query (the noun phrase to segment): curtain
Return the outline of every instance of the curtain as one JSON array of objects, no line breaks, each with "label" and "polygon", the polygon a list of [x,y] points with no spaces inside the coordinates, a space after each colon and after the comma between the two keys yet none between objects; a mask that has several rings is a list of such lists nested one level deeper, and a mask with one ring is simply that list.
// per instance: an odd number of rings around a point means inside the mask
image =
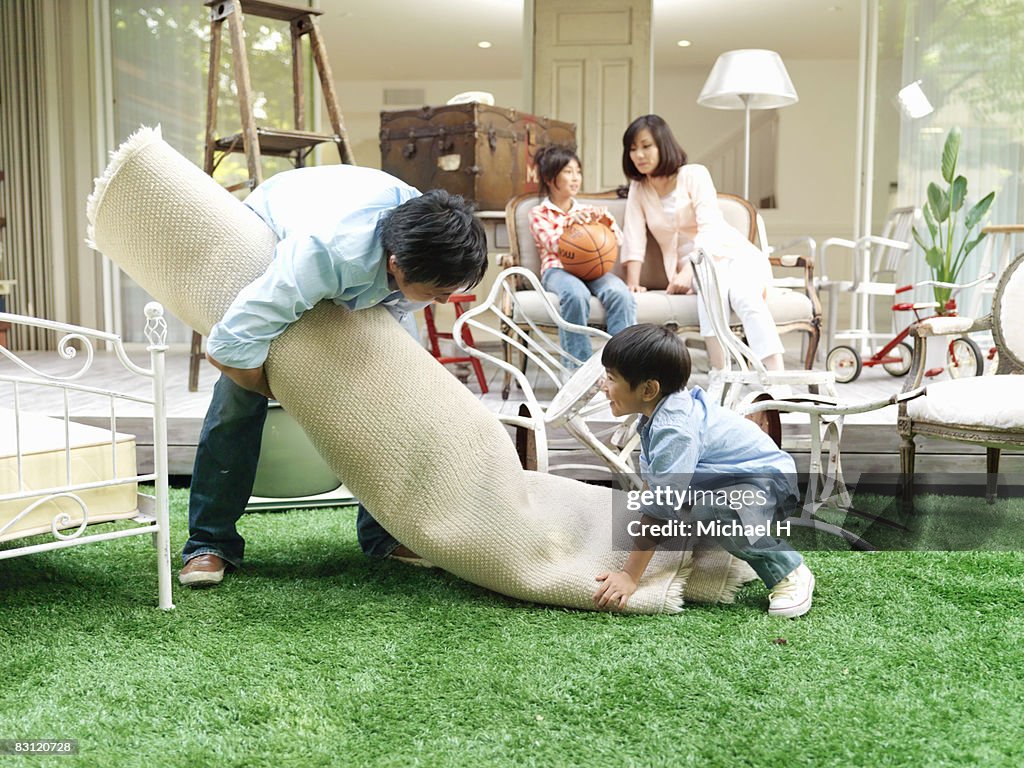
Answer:
[{"label": "curtain", "polygon": [[[997,193],[986,222],[993,224],[1024,224],[1024,191],[1021,172],[1024,168],[1024,67],[1024,16],[1019,3],[1012,0],[918,0],[907,4],[902,73],[904,85],[918,81],[935,110],[919,120],[901,116],[899,166],[899,205],[924,206],[928,182],[942,183],[940,168],[942,148],[950,127],[959,126],[963,134],[957,171],[968,179],[968,196],[964,211],[993,189]],[[911,257],[905,260],[907,282],[931,279],[921,251],[915,246]],[[973,251],[958,280],[966,283],[978,276],[984,243]],[[969,292],[958,299],[960,307],[970,306]]]},{"label": "curtain", "polygon": [[[48,114],[45,90],[47,80],[44,46],[53,42],[45,39],[43,27],[48,4],[29,0],[3,0],[0,4],[0,166],[6,178],[0,185],[0,215],[6,219],[6,226],[0,230],[0,278],[18,282],[12,294],[6,297],[6,311],[42,318],[54,318],[54,223],[50,203],[50,153],[59,149],[47,145]],[[50,334],[42,330],[19,327],[15,329],[12,347],[19,349],[46,349],[53,341]]]}]

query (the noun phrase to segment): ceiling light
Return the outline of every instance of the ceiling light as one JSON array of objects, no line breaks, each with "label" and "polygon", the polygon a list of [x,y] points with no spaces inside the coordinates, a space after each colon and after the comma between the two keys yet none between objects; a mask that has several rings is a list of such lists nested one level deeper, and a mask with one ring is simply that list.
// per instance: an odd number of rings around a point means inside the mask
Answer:
[{"label": "ceiling light", "polygon": [[685,48],[686,47],[690,47],[693,43],[689,40],[684,39],[682,40],[677,41],[677,46]]},{"label": "ceiling light", "polygon": [[477,43],[478,47],[482,49],[488,49],[492,47],[492,43],[488,41],[481,41]]}]

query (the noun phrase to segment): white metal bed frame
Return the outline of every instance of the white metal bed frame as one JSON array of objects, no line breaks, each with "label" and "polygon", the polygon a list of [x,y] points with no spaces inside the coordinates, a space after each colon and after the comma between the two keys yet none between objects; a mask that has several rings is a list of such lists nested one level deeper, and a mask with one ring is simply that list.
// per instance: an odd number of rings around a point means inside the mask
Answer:
[{"label": "white metal bed frame", "polygon": [[[85,358],[81,366],[71,374],[57,375],[38,370],[10,350],[0,347],[0,356],[12,362],[28,375],[0,373],[0,385],[10,385],[13,390],[18,491],[0,495],[0,502],[36,499],[0,528],[0,535],[38,507],[59,498],[71,500],[82,510],[82,522],[66,531],[73,520],[65,511],[55,515],[50,525],[54,541],[0,549],[0,560],[44,551],[151,533],[157,551],[158,603],[162,610],[172,610],[168,493],[167,435],[165,400],[165,361],[167,325],[161,304],[151,302],[145,306],[147,350],[150,355],[150,368],[141,367],[130,360],[119,336],[97,330],[19,315],[0,313],[0,320],[10,322],[14,326],[27,326],[53,331],[59,335],[57,354],[67,361],[81,354],[71,343],[77,341]],[[40,387],[60,389],[63,393],[66,485],[42,489],[26,489],[23,474],[21,422],[22,390]],[[110,405],[110,445],[115,479],[75,484],[71,480],[71,458],[69,391],[108,397]],[[117,478],[117,421],[116,404],[119,400],[153,407],[154,472]],[[132,527],[113,531],[86,534],[91,512],[79,492],[98,488],[151,482],[155,487],[155,496],[138,493],[139,506]],[[100,343],[108,344],[123,367],[132,374],[151,379],[153,395],[146,397],[74,383],[89,371],[94,360],[95,348]]]}]

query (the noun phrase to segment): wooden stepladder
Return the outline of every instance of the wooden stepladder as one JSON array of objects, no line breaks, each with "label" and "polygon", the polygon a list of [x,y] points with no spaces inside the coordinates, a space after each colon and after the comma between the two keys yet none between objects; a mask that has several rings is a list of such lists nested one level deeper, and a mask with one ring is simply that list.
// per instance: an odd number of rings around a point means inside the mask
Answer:
[{"label": "wooden stepladder", "polygon": [[[355,161],[344,124],[322,35],[316,18],[323,11],[267,0],[210,0],[204,4],[211,9],[211,34],[207,94],[204,170],[212,176],[222,160],[231,153],[245,153],[249,179],[228,188],[230,192],[246,187],[253,189],[263,181],[262,156],[288,157],[296,168],[304,166],[306,159],[316,146],[326,143],[335,143],[342,163],[355,165]],[[257,127],[254,113],[254,101],[243,32],[243,14],[287,22],[290,26],[294,130],[286,130]],[[216,125],[219,84],[218,75],[224,22],[230,35],[234,75],[239,103],[241,130],[231,135],[217,136]],[[333,134],[322,134],[305,131],[306,112],[301,39],[308,36],[314,64],[317,71]],[[198,391],[199,363],[203,358],[201,333],[193,332],[190,355],[189,391]]]}]

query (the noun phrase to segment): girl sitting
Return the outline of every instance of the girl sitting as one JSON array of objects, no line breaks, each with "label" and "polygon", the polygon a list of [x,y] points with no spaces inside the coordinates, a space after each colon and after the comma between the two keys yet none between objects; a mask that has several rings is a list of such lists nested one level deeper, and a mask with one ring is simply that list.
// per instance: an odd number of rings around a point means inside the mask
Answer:
[{"label": "girl sitting", "polygon": [[[605,309],[607,332],[613,335],[636,322],[635,301],[624,281],[610,273],[589,281],[582,280],[566,271],[558,255],[558,244],[566,227],[573,223],[603,223],[611,228],[621,245],[623,233],[605,208],[578,204],[574,197],[579,191],[582,180],[581,163],[575,152],[567,147],[549,146],[538,151],[534,158],[542,188],[547,195],[545,200],[530,211],[531,231],[537,246],[541,263],[541,281],[545,290],[558,294],[561,315],[568,323],[587,325],[590,314],[590,295],[596,296]],[[560,345],[572,359],[567,361],[570,367],[576,367],[591,356],[592,348],[589,336],[559,330]]]}]

